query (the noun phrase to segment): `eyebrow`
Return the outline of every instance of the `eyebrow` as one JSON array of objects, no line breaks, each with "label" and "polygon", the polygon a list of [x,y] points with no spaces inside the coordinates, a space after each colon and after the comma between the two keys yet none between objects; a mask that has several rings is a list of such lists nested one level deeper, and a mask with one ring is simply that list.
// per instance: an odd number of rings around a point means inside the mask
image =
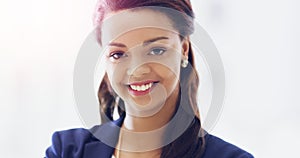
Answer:
[{"label": "eyebrow", "polygon": [[162,37],[158,37],[151,39],[147,40],[143,42],[143,46],[146,46],[150,44],[151,43],[158,41],[158,40],[162,40],[169,39],[168,37],[160,36]]},{"label": "eyebrow", "polygon": [[[163,40],[168,39],[170,38],[163,36],[159,37],[158,37],[144,41],[142,45],[145,46],[149,45],[151,43],[155,42],[159,40]],[[121,47],[125,47],[127,46],[121,43],[112,42],[107,45],[112,46]]]},{"label": "eyebrow", "polygon": [[127,47],[124,45],[125,44],[112,42],[107,45],[111,46],[122,47]]}]

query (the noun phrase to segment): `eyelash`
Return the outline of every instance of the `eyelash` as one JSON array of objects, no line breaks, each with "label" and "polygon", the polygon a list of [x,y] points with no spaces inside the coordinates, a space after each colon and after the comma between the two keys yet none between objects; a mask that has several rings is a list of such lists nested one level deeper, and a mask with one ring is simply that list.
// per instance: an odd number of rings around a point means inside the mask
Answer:
[{"label": "eyelash", "polygon": [[[109,57],[115,59],[113,60],[117,60],[126,55],[125,54],[125,53],[121,51],[117,51],[110,53]],[[117,57],[115,57],[115,55],[120,55]]]},{"label": "eyelash", "polygon": [[[123,57],[124,57],[128,56],[124,53],[126,52],[120,51],[115,51],[111,53],[110,52],[109,58],[113,58],[114,60],[118,60]],[[148,54],[151,55],[161,55],[166,52],[166,49],[164,48],[158,47],[156,48],[152,48]],[[156,51],[158,50],[160,52],[157,54],[152,52]]]},{"label": "eyelash", "polygon": [[[158,47],[156,48],[152,48],[151,51],[147,54],[154,55],[161,55],[166,52],[166,49],[164,48]],[[155,50],[159,50],[159,54],[151,53]]]}]

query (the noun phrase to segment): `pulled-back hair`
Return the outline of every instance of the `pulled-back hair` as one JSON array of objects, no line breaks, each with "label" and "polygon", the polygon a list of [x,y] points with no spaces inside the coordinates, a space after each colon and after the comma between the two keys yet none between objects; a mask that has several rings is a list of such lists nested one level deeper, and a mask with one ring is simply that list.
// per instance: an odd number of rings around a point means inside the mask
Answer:
[{"label": "pulled-back hair", "polygon": [[[199,83],[199,79],[196,71],[195,70],[195,66],[193,52],[190,40],[189,45],[188,57],[189,65],[180,71],[180,96],[182,97],[177,100],[186,99],[187,105],[176,105],[179,106],[186,106],[193,114],[194,119],[184,133],[174,141],[170,143],[162,148],[161,158],[182,158],[201,157],[205,149],[205,142],[204,137],[199,138],[199,133],[204,132],[201,126],[200,118],[197,103],[197,92]],[[99,44],[102,45],[101,40],[101,29],[104,18],[107,13],[123,10],[144,7],[151,7],[149,8],[155,11],[161,12],[171,19],[173,26],[178,32],[180,36],[180,39],[187,38],[187,40],[194,30],[194,26],[193,22],[194,18],[194,13],[189,0],[99,0],[98,5],[97,3],[94,19],[94,23],[96,27],[97,39]],[[108,79],[107,74],[105,74],[98,90],[98,97],[100,105],[101,122],[113,121],[113,112],[115,107],[118,107],[118,111],[120,116],[127,112],[124,111],[124,101],[118,97],[116,93],[113,90]],[[170,12],[159,9],[155,9],[155,7],[162,7],[176,10],[179,14],[174,15],[174,12]],[[172,131],[166,130],[167,133]]]}]

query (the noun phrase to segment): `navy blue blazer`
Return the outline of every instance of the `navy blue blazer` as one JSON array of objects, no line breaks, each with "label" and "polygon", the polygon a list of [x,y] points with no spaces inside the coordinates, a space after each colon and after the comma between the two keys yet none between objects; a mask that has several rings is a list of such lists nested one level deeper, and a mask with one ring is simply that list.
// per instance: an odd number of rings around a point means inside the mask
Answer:
[{"label": "navy blue blazer", "polygon": [[[73,129],[63,131],[55,132],[52,137],[52,145],[46,151],[46,158],[111,158],[114,152],[115,148],[105,144],[92,135],[96,133],[101,133],[101,135],[109,140],[115,140],[115,144],[117,143],[119,132],[119,128],[115,128],[121,126],[123,119],[119,119],[116,121],[108,123],[98,126],[96,126],[88,130],[83,128]],[[205,137],[206,143],[206,148],[204,154],[201,158],[253,158],[253,156],[247,152],[215,136],[208,134],[207,133]]]}]

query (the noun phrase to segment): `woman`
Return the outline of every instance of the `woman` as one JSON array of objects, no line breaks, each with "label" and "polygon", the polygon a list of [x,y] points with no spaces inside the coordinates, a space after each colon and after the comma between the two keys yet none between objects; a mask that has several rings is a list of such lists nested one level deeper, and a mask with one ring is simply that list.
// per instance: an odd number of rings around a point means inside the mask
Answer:
[{"label": "woman", "polygon": [[[225,158],[249,158],[253,156],[245,151],[212,135],[206,133],[201,127],[199,112],[197,106],[197,90],[199,82],[197,74],[194,70],[194,59],[189,37],[193,32],[193,21],[194,15],[189,0],[100,0],[97,6],[95,17],[96,33],[98,42],[105,50],[105,73],[98,92],[102,125],[96,126],[91,129],[74,129],[53,133],[53,145],[46,150],[46,158],[69,157],[107,158],[114,157],[142,157],[195,158],[208,158],[212,157]],[[116,106],[121,117],[115,121],[113,115]]]}]

